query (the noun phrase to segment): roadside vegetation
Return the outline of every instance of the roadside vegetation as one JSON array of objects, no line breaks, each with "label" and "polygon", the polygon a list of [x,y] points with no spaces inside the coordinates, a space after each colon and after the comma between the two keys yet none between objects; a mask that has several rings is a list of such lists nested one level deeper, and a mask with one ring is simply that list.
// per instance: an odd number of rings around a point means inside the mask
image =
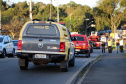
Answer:
[{"label": "roadside vegetation", "polygon": [[[59,6],[59,10],[60,22],[64,22],[66,23],[66,27],[70,30],[70,14],[71,16],[71,28],[72,32],[77,32],[84,33],[86,27],[86,23],[88,27],[88,25],[92,20],[94,25],[96,25],[95,27],[91,27],[89,26],[87,30],[89,35],[89,33],[90,31],[95,30],[100,31],[98,30],[103,30],[106,28],[111,28],[112,32],[114,32],[114,24],[116,28],[116,29],[121,27],[122,25],[126,24],[126,0],[121,0],[121,3],[120,0],[100,0],[97,2],[97,6],[93,8],[90,8],[89,6],[77,4],[71,0],[70,3],[62,5]],[[14,37],[19,35],[20,30],[25,22],[28,21],[29,21],[29,6],[26,1],[24,2],[22,2],[14,3],[10,5],[5,2],[1,0],[1,16],[2,30],[6,30],[10,32],[10,34],[14,39]],[[43,21],[45,21],[49,19],[49,16],[50,4],[47,4],[47,5],[41,2],[36,3],[32,2],[32,6],[33,19],[37,18]],[[57,14],[57,7],[54,7],[52,4],[52,20],[53,18],[56,22]],[[90,20],[86,21],[86,19],[87,18]]]}]

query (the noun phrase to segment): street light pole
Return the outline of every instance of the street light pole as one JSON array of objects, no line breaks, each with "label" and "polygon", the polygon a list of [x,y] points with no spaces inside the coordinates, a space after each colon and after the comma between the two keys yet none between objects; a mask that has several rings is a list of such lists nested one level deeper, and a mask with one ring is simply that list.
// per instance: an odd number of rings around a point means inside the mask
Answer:
[{"label": "street light pole", "polygon": [[87,35],[87,21],[90,19],[86,18],[88,19],[85,19],[86,23],[85,31],[85,35]]},{"label": "street light pole", "polygon": [[59,6],[57,1],[57,22],[59,22]]},{"label": "street light pole", "polygon": [[51,0],[50,7],[50,18],[48,19],[51,19],[51,10],[52,0]]},{"label": "street light pole", "polygon": [[32,4],[31,0],[30,1],[30,21],[32,21]]},{"label": "street light pole", "polygon": [[71,31],[71,15],[73,14],[70,14],[70,33]]},{"label": "street light pole", "polygon": [[87,35],[87,19],[86,21],[86,26],[85,31],[85,35]]}]

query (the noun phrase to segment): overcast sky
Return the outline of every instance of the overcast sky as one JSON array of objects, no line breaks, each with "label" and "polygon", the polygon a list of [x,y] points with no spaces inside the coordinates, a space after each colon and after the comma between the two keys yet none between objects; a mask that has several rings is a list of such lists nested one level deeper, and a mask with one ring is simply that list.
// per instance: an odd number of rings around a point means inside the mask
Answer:
[{"label": "overcast sky", "polygon": [[[99,0],[52,0],[52,4],[55,6],[56,6],[58,1],[59,4],[66,4],[70,2],[71,1],[73,1],[78,4],[87,5],[91,7],[95,7],[97,5],[97,1]],[[46,4],[49,4],[51,0],[31,0],[36,3],[37,2],[42,2]],[[12,3],[16,3],[26,1],[30,1],[28,0],[9,0],[11,4]],[[2,0],[5,1],[9,1],[7,0]]]}]

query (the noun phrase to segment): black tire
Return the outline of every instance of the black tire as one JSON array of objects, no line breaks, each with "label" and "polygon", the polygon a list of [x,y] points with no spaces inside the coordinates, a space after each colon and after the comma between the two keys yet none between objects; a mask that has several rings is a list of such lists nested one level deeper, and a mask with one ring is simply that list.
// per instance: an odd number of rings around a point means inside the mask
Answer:
[{"label": "black tire", "polygon": [[[28,66],[28,61],[29,60],[25,59],[25,64],[24,62],[25,66],[21,66],[19,65],[21,71],[22,70],[27,70]],[[20,61],[23,59],[19,59],[19,64],[20,63]]]},{"label": "black tire", "polygon": [[6,50],[4,49],[2,53],[2,58],[5,58],[6,56]]},{"label": "black tire", "polygon": [[68,71],[69,63],[69,57],[68,55],[67,61],[63,61],[62,64],[63,65],[66,67],[61,68],[62,72],[67,72]]},{"label": "black tire", "polygon": [[75,62],[75,56],[73,56],[73,57],[69,62],[69,66],[74,66]]},{"label": "black tire", "polygon": [[15,55],[15,49],[13,49],[12,54],[8,55],[8,58],[16,56]]},{"label": "black tire", "polygon": [[67,72],[68,70],[68,61],[64,63],[66,66],[65,68],[61,68],[62,72]]},{"label": "black tire", "polygon": [[87,53],[86,56],[86,58],[89,58],[90,57],[90,53]]},{"label": "black tire", "polygon": [[11,57],[14,57],[15,55],[15,49],[13,49]]},{"label": "black tire", "polygon": [[41,65],[39,63],[35,62],[32,63],[35,65]]},{"label": "black tire", "polygon": [[100,47],[96,48],[99,49],[100,49]]},{"label": "black tire", "polygon": [[93,53],[93,49],[92,50],[91,48],[90,53]]}]

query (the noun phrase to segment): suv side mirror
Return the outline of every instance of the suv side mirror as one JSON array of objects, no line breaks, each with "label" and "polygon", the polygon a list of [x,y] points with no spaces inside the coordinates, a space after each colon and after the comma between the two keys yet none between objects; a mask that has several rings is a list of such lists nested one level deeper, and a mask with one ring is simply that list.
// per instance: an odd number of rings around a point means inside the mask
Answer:
[{"label": "suv side mirror", "polygon": [[73,41],[76,41],[76,38],[75,37],[71,37],[72,42]]}]

